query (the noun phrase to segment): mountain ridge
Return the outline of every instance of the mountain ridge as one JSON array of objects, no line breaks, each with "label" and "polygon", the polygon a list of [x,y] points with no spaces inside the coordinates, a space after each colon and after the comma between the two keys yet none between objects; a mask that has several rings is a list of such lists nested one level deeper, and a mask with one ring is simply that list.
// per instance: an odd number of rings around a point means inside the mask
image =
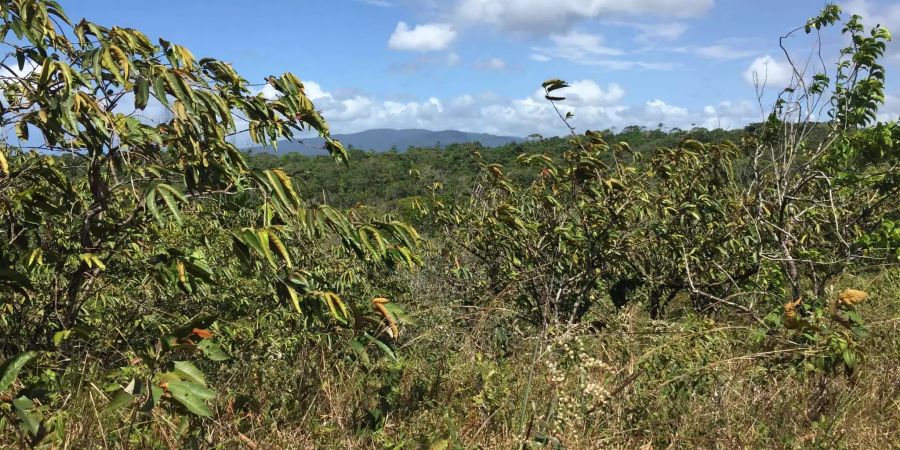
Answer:
[{"label": "mountain ridge", "polygon": [[[435,147],[448,145],[479,142],[486,147],[497,147],[511,143],[524,141],[523,138],[480,133],[467,132],[456,130],[444,130],[436,131],[424,129],[401,129],[379,128],[353,133],[331,135],[335,139],[341,141],[345,147],[378,152],[385,152],[395,149],[402,152],[411,147]],[[303,139],[303,142],[280,141],[277,153],[290,153],[297,152],[308,155],[324,155],[328,153],[324,148],[324,139],[318,138]],[[255,152],[276,152],[272,147],[256,147],[249,149]]]}]

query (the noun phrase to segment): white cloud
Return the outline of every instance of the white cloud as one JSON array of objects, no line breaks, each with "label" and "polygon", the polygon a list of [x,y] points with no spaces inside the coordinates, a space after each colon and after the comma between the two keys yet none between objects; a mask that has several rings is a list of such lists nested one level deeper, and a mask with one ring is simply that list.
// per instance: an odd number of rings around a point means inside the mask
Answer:
[{"label": "white cloud", "polygon": [[[538,88],[529,96],[522,98],[505,98],[492,93],[466,94],[450,98],[429,97],[423,100],[387,100],[352,91],[327,91],[314,82],[308,81],[304,83],[315,104],[329,122],[334,133],[349,133],[378,128],[421,128],[435,130],[450,129],[506,135],[521,136],[537,133],[547,136],[567,134],[568,130],[560,121],[551,104],[545,100],[543,90]],[[695,109],[687,108],[658,98],[642,103],[628,105],[625,89],[613,82],[603,87],[591,79],[572,81],[571,87],[553,92],[567,99],[556,104],[562,113],[573,112],[575,117],[569,121],[581,132],[587,129],[621,128],[632,125],[656,128],[660,122],[667,128],[677,127],[684,129],[700,126],[712,129],[717,128],[734,129],[763,119],[763,113],[755,102],[747,101],[723,101]],[[887,103],[878,116],[880,120],[896,120],[900,115],[900,97],[888,94]]]},{"label": "white cloud", "polygon": [[324,91],[321,86],[317,83],[312,81],[307,81],[303,83],[304,85],[304,92],[308,98],[314,101],[325,98],[330,98],[333,96],[329,93]]},{"label": "white cloud", "polygon": [[33,60],[26,58],[21,69],[20,69],[17,61],[10,62],[5,59],[2,61],[3,65],[0,69],[0,83],[18,83],[34,74],[40,74],[41,70],[40,66],[36,64]]},{"label": "white cloud", "polygon": [[659,99],[654,99],[654,100],[646,102],[645,109],[647,119],[658,119],[665,124],[664,120],[674,120],[679,121],[688,116],[688,111],[686,108],[670,105]]},{"label": "white cloud", "polygon": [[543,62],[549,61],[555,58],[566,60],[577,64],[607,68],[613,70],[644,69],[649,70],[668,70],[675,67],[675,63],[664,63],[634,60],[626,60],[611,57],[622,56],[626,52],[620,49],[605,46],[603,37],[599,35],[576,31],[572,31],[564,34],[554,34],[549,37],[553,45],[549,47],[533,47],[531,59]]},{"label": "white cloud", "polygon": [[609,47],[603,45],[603,37],[599,35],[581,32],[573,31],[565,34],[561,34],[551,35],[550,39],[554,43],[554,47],[548,51],[559,55],[567,59],[575,59],[598,55],[621,55],[625,52],[623,50]]},{"label": "white cloud", "polygon": [[881,122],[900,121],[900,92],[893,94],[888,93],[885,97],[885,102],[879,109],[877,116],[877,120]]},{"label": "white cloud", "polygon": [[[356,92],[327,92],[313,82],[306,82],[308,93],[316,92],[315,105],[329,122],[334,133],[348,133],[377,128],[400,128],[453,129],[506,135],[525,136],[536,132],[547,136],[567,134],[568,130],[560,121],[551,104],[545,100],[543,90],[538,89],[526,98],[505,98],[492,93],[468,94],[446,99],[432,97],[418,101],[381,100]],[[740,105],[734,106],[727,102],[701,110],[695,111],[657,99],[641,104],[629,106],[625,103],[626,93],[622,87],[614,83],[602,86],[592,80],[575,80],[569,88],[554,92],[567,99],[556,104],[563,113],[574,112],[571,123],[580,131],[591,129],[620,128],[631,125],[654,127],[663,122],[667,127],[689,128],[695,122],[704,121],[698,125],[732,124],[734,128],[759,118],[745,119]]]},{"label": "white cloud", "polygon": [[368,117],[372,110],[373,101],[367,97],[359,95],[332,103],[332,120],[341,121],[349,121],[362,119]]},{"label": "white cloud", "polygon": [[269,100],[273,100],[277,98],[281,95],[277,90],[277,89],[270,84],[267,83],[260,91],[255,94],[262,95],[265,99]]},{"label": "white cloud", "polygon": [[890,31],[895,32],[900,32],[900,4],[893,2],[886,4],[878,4],[869,0],[851,0],[841,4],[842,8],[848,13],[862,16],[864,23],[870,27],[879,24],[885,27]]},{"label": "white cloud", "polygon": [[442,23],[432,23],[417,25],[413,28],[401,21],[397,25],[395,30],[390,37],[388,44],[389,48],[396,50],[415,51],[424,52],[444,50],[448,48],[454,41],[457,37],[457,33],[450,24]]},{"label": "white cloud", "polygon": [[456,8],[456,15],[463,23],[485,23],[495,25],[504,29],[535,34],[564,31],[568,29],[577,21],[609,16],[630,16],[651,15],[659,17],[694,17],[702,15],[711,9],[715,0],[633,0],[629,1],[615,0],[461,0]]},{"label": "white cloud", "polygon": [[727,101],[723,101],[715,105],[705,105],[702,116],[696,117],[697,125],[710,129],[722,128],[727,129],[731,129],[745,125],[752,122],[758,122],[764,119],[763,114],[758,105],[754,106],[754,104],[748,101],[735,102]]},{"label": "white cloud", "polygon": [[502,71],[508,68],[506,61],[500,58],[493,57],[491,58],[477,62],[474,67],[479,70],[496,71]]},{"label": "white cloud", "polygon": [[786,87],[790,82],[793,75],[793,71],[790,65],[786,62],[777,60],[768,55],[756,58],[744,72],[744,78],[750,85],[764,87],[779,89]]},{"label": "white cloud", "polygon": [[900,3],[893,1],[886,4],[881,4],[868,0],[851,0],[840,4],[844,11],[862,16],[864,24],[868,27],[873,27],[879,24],[887,29],[894,34],[895,40],[887,43],[886,61],[891,64],[900,65],[900,50],[896,41],[897,33],[900,33]]},{"label": "white cloud", "polygon": [[[558,91],[554,91],[554,95],[559,95],[566,98],[565,104],[573,106],[586,106],[609,105],[614,104],[624,98],[625,92],[623,88],[615,83],[609,84],[605,90],[592,80],[580,80],[569,83],[569,87]],[[543,89],[538,89],[534,94],[532,98],[536,100],[544,101],[545,93]]]},{"label": "white cloud", "polygon": [[712,45],[695,47],[689,50],[702,57],[710,59],[723,60],[746,58],[754,54],[755,52],[748,50],[742,50],[726,44],[716,44]]},{"label": "white cloud", "polygon": [[655,43],[661,41],[673,41],[678,39],[688,28],[686,24],[676,22],[671,23],[649,24],[636,23],[629,25],[636,29],[640,33],[635,37],[635,41],[646,43]]}]

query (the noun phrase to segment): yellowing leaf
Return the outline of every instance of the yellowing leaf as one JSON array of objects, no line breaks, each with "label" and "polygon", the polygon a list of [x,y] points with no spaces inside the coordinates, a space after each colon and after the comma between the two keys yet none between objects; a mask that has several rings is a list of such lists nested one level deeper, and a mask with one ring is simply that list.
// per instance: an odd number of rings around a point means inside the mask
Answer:
[{"label": "yellowing leaf", "polygon": [[269,233],[269,241],[273,249],[281,256],[288,268],[294,268],[289,254],[285,246],[275,233]]},{"label": "yellowing leaf", "polygon": [[384,298],[379,297],[372,300],[373,307],[389,324],[388,334],[393,338],[397,338],[399,335],[399,330],[396,322],[393,316],[385,306],[388,302],[388,300]]},{"label": "yellowing leaf", "polygon": [[858,304],[862,302],[867,299],[868,295],[866,292],[858,290],[850,289],[845,289],[839,296],[840,302],[846,305],[851,306]]},{"label": "yellowing leaf", "polygon": [[0,173],[1,173],[5,176],[9,176],[11,172],[10,171],[8,160],[2,151],[0,151]]}]

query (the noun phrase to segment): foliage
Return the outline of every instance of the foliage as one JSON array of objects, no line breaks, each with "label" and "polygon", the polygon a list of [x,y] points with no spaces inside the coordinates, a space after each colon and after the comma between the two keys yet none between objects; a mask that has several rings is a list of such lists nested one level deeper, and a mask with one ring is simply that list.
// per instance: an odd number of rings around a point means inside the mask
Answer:
[{"label": "foliage", "polygon": [[517,162],[535,175],[524,186],[507,176],[505,166],[485,163],[475,153],[482,176],[465,201],[450,203],[435,193],[423,213],[433,215],[437,224],[452,231],[452,241],[481,261],[494,291],[514,298],[531,321],[545,325],[578,322],[607,287],[618,306],[623,306],[634,289],[645,288],[653,317],[659,316],[667,302],[686,289],[694,293],[699,308],[706,308],[716,297],[706,291],[727,292],[733,283],[737,287],[757,271],[758,263],[753,253],[756,239],[750,233],[742,186],[735,173],[734,164],[743,154],[733,143],[705,144],[689,138],[651,152],[635,153],[625,141],[610,146],[598,132],[588,131],[583,138],[576,136],[569,143],[570,149],[557,158],[547,154],[522,154]]},{"label": "foliage", "polygon": [[[38,382],[46,384],[83,372],[82,361],[89,356],[116,361],[104,365],[101,379],[80,377],[78,383],[111,383],[109,412],[125,407],[130,422],[162,405],[174,414],[213,415],[206,402],[215,398],[199,369],[186,359],[198,355],[217,362],[229,358],[210,330],[217,318],[241,319],[221,290],[238,283],[257,282],[257,300],[271,295],[296,309],[309,327],[316,321],[327,329],[338,326],[379,334],[384,320],[396,330],[396,319],[384,305],[370,306],[370,299],[390,292],[367,290],[382,271],[417,265],[412,252],[419,238],[414,229],[396,220],[308,204],[296,192],[293,179],[278,169],[253,171],[228,136],[246,131],[256,143],[272,143],[308,130],[320,133],[337,162],[348,160],[342,145],[330,139],[327,124],[304,93],[303,83],[291,73],[266,79],[279,94],[273,101],[252,93],[250,86],[228,64],[209,58],[197,59],[185,48],[161,39],[156,46],[137,29],[107,28],[85,21],[73,25],[55,1],[5,1],[0,9],[2,34],[16,66],[4,61],[2,125],[18,136],[4,143],[0,191],[0,273],[3,341],[0,353],[11,358],[3,380],[5,391],[25,362],[34,359],[44,371]],[[23,396],[12,402],[21,423],[35,444],[47,435],[51,423],[62,433],[65,383],[36,392],[36,396]],[[142,115],[149,108],[164,109],[169,119],[156,123]]]},{"label": "foliage", "polygon": [[[897,447],[897,264],[900,257],[900,127],[873,120],[884,95],[883,55],[890,35],[879,27],[867,32],[858,17],[849,17],[841,29],[846,43],[835,71],[806,76],[798,69],[766,122],[735,131],[630,128],[576,133],[567,115],[559,115],[570,134],[488,149],[476,144],[375,154],[342,149],[293,74],[266,78],[277,98],[263,98],[225,62],[194,58],[187,49],[160,39],[157,46],[137,30],[70,22],[56,3],[45,0],[0,2],[6,57],[0,79],[4,141],[0,153],[0,446],[94,448],[344,448],[849,447]],[[243,153],[230,142],[239,133],[264,146],[312,132],[324,136],[332,157]],[[831,5],[793,33],[823,34],[841,21],[840,9]],[[566,82],[553,78],[542,85],[553,107],[565,100]]]},{"label": "foliage", "polygon": [[[761,239],[759,258],[770,270],[768,294],[784,303],[784,322],[805,340],[826,348],[824,369],[853,371],[856,364],[853,341],[866,332],[854,303],[836,298],[832,281],[847,270],[862,271],[896,262],[897,241],[885,238],[900,210],[900,185],[896,176],[900,155],[897,123],[874,123],[878,106],[884,102],[884,68],[879,64],[891,35],[879,25],[866,33],[859,16],[853,15],[841,29],[850,44],[841,51],[833,81],[824,67],[808,81],[795,68],[793,81],[779,96],[774,109],[757,137],[746,142],[753,161],[753,178],[747,190],[754,200],[750,209],[755,234]],[[839,21],[840,9],[830,6],[804,27],[806,33],[817,32]],[[830,118],[828,132],[816,142],[808,137],[816,125],[811,118],[823,113]]]}]

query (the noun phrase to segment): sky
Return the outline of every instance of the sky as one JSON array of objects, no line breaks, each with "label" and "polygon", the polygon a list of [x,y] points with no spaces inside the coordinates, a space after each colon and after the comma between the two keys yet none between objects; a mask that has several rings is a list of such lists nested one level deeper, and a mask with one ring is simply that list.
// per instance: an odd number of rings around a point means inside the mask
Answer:
[{"label": "sky", "polygon": [[[332,126],[332,133],[347,133],[376,128],[454,129],[515,136],[564,134],[567,130],[538,88],[543,80],[556,77],[570,82],[563,111],[574,111],[573,125],[579,129],[620,129],[625,126],[735,128],[760,120],[771,103],[772,93],[786,84],[791,74],[777,38],[803,24],[827,3],[823,0],[254,0],[61,0],[63,6],[74,21],[83,17],[100,24],[134,27],[154,38],[161,37],[189,48],[198,57],[214,57],[231,63],[248,80],[257,84],[269,75],[291,71],[305,82],[308,94]],[[880,22],[900,36],[900,2],[885,0],[850,0],[838,3],[845,12],[863,14],[869,26]],[[891,121],[900,117],[900,42],[887,46],[888,98],[878,118]],[[815,41],[801,32],[787,42],[790,51],[803,61],[808,57]],[[837,27],[822,36],[825,56],[834,55],[843,42]],[[758,97],[754,80],[766,80],[763,95]]]}]

